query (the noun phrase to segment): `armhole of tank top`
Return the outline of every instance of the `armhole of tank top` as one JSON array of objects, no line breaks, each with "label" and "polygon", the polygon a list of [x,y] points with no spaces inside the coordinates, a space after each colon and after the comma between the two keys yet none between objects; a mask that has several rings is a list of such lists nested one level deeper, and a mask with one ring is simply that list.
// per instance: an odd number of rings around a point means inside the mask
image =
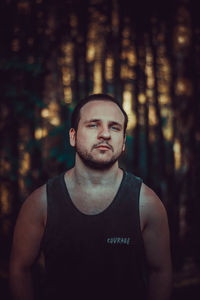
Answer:
[{"label": "armhole of tank top", "polygon": [[41,242],[41,248],[43,251],[44,244],[45,246],[46,237],[48,233],[48,224],[49,216],[48,212],[49,206],[49,184],[51,179],[49,179],[46,184],[46,222],[44,230],[43,235]]},{"label": "armhole of tank top", "polygon": [[47,235],[48,237],[50,225],[49,224],[49,210],[51,203],[50,205],[51,199],[51,190],[50,192],[53,183],[57,180],[61,181],[62,177],[64,176],[64,172],[54,177],[49,179],[46,184],[46,222],[44,231],[41,243],[41,247],[42,247],[45,245],[46,237]]},{"label": "armhole of tank top", "polygon": [[[144,181],[140,178],[139,177],[140,182],[139,184],[138,199],[138,211],[139,223],[139,227],[140,237],[143,243],[142,229],[141,226],[141,215],[140,202],[140,198],[141,190],[143,182]],[[143,245],[144,247],[144,242]]]},{"label": "armhole of tank top", "polygon": [[135,178],[132,180],[137,181],[136,187],[138,188],[137,199],[137,211],[138,209],[137,213],[138,219],[137,224],[138,222],[138,228],[137,233],[138,231],[138,237],[137,237],[139,241],[140,246],[141,244],[141,249],[139,249],[139,251],[143,251],[144,253],[145,249],[144,246],[144,242],[142,234],[141,225],[140,206],[140,197],[141,189],[143,181],[142,178],[138,177],[134,175]]},{"label": "armhole of tank top", "polygon": [[46,222],[43,234],[40,245],[41,250],[43,251],[43,248],[45,243],[47,231],[48,214],[48,202],[47,189],[47,185],[48,181],[45,185],[46,187],[46,203],[47,201],[46,206]]},{"label": "armhole of tank top", "polygon": [[138,210],[139,216],[138,214],[139,220],[139,236],[141,243],[141,247],[140,251],[142,254],[143,259],[141,261],[141,265],[142,279],[146,288],[147,288],[148,282],[148,276],[147,265],[145,253],[145,247],[142,233],[140,221],[141,218],[140,213],[140,195],[143,182],[144,181],[140,178],[139,177],[140,183],[138,194]]},{"label": "armhole of tank top", "polygon": [[129,175],[130,176],[131,174],[131,177],[128,177],[133,181],[133,185],[136,187],[137,191],[137,207],[136,205],[137,209],[137,218],[138,218],[137,223],[138,229],[137,227],[138,232],[138,236],[139,240],[143,242],[142,232],[141,228],[140,219],[141,221],[140,214],[140,197],[141,187],[143,182],[142,178],[139,177],[131,173],[127,173],[127,172],[125,173]]}]

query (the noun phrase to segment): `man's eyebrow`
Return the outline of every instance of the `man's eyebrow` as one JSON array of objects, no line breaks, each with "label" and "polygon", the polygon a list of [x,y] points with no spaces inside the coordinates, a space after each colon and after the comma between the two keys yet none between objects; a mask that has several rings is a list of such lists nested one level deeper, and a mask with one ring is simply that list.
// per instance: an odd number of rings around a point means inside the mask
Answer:
[{"label": "man's eyebrow", "polygon": [[[89,119],[91,120],[87,120],[83,123],[97,122],[100,122],[102,120],[100,119]],[[109,121],[109,124],[112,125],[116,125],[121,127],[122,129],[122,124],[119,123],[115,121]]]},{"label": "man's eyebrow", "polygon": [[110,125],[116,125],[120,127],[121,128],[122,128],[122,124],[119,123],[115,121],[110,121]]},{"label": "man's eyebrow", "polygon": [[89,119],[91,120],[87,120],[83,123],[97,122],[102,121],[99,119]]}]

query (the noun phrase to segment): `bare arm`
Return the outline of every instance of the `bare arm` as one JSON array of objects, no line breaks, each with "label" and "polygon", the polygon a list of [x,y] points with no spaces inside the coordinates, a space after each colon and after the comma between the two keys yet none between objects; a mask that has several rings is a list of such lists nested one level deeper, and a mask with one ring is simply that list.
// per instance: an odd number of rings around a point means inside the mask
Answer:
[{"label": "bare arm", "polygon": [[39,253],[40,248],[40,244],[43,234],[45,225],[46,205],[46,189],[44,185],[31,194],[26,200],[23,205],[20,211],[16,224],[14,233],[13,242],[10,261],[10,286],[12,295],[14,300],[34,300],[34,295],[32,285],[31,270],[32,266],[36,259]]},{"label": "bare arm", "polygon": [[170,300],[171,289],[172,273],[170,249],[170,243],[168,223],[166,211],[161,201],[152,190],[143,184],[141,189],[140,202],[140,208],[142,224],[143,236],[144,243],[149,270],[149,279],[148,296],[148,300]]}]

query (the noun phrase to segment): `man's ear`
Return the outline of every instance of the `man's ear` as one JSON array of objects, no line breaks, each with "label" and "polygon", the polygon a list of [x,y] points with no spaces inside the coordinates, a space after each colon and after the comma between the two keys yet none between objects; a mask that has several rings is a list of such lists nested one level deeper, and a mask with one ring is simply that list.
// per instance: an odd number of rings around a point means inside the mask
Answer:
[{"label": "man's ear", "polygon": [[76,132],[74,128],[71,128],[69,131],[69,132],[70,145],[73,147],[75,147],[76,143]]},{"label": "man's ear", "polygon": [[126,143],[126,136],[124,136],[124,141],[122,151],[125,151]]},{"label": "man's ear", "polygon": [[124,143],[122,147],[122,151],[124,152],[126,147],[126,134],[124,137]]}]

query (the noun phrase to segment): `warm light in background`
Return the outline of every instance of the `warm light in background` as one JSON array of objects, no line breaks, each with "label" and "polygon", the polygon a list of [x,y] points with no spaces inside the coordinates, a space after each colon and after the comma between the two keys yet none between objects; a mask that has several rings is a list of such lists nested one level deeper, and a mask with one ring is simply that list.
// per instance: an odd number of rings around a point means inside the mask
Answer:
[{"label": "warm light in background", "polygon": [[63,76],[63,82],[64,86],[69,86],[71,83],[71,75],[70,68],[63,66],[62,70]]},{"label": "warm light in background", "polygon": [[87,48],[87,54],[86,59],[88,63],[90,63],[94,60],[95,56],[95,47],[94,43],[90,42],[89,41]]},{"label": "warm light in background", "polygon": [[[148,99],[152,100],[152,99],[154,96],[154,90],[152,89],[148,89],[147,87],[146,92],[146,94],[148,98]],[[154,102],[152,101],[151,101],[149,102]]]},{"label": "warm light in background", "polygon": [[48,118],[50,115],[49,109],[47,108],[45,108],[41,110],[41,116],[44,118]]},{"label": "warm light in background", "polygon": [[158,121],[155,107],[153,105],[149,105],[149,114],[148,116],[149,120],[149,124],[150,126],[154,126],[157,125]]},{"label": "warm light in background", "polygon": [[151,52],[147,47],[146,52],[146,60],[145,69],[145,73],[147,77],[147,88],[149,89],[153,89],[155,84],[154,72],[153,67],[153,57]]},{"label": "warm light in background", "polygon": [[139,114],[138,121],[139,125],[143,128],[144,127],[146,122],[144,121],[146,121],[145,118],[145,109],[144,105],[140,105],[138,108],[138,116]]},{"label": "warm light in background", "polygon": [[[92,93],[102,93],[103,87],[103,69],[102,62],[104,62],[104,58],[105,52],[104,54],[105,42],[104,37],[105,27],[104,23],[105,23],[107,17],[103,13],[98,10],[93,6],[94,7],[90,7],[91,17],[88,28],[87,40],[86,59],[89,64],[90,64],[89,69],[89,78],[85,79],[93,78],[93,89]],[[105,67],[105,72],[110,75],[111,75],[108,70],[110,61],[107,61]],[[94,5],[97,3],[94,0]]]},{"label": "warm light in background", "polygon": [[131,43],[130,38],[130,28],[129,26],[125,26],[122,33],[123,37],[122,42],[121,61],[122,60],[120,71],[120,76],[122,80],[135,80],[136,78],[136,73],[134,69],[134,67],[137,63],[137,59],[135,49]]},{"label": "warm light in background", "polygon": [[176,81],[175,86],[175,93],[177,96],[181,96],[185,95],[186,96],[191,96],[193,92],[193,86],[190,80],[186,78],[180,78]]},{"label": "warm light in background", "polygon": [[112,56],[110,55],[106,58],[105,63],[105,77],[108,82],[112,81],[113,80],[114,70],[114,60]]},{"label": "warm light in background", "polygon": [[128,62],[129,66],[133,67],[134,66],[137,64],[137,58],[135,50],[133,46],[130,46],[127,54]]},{"label": "warm light in background", "polygon": [[102,66],[101,62],[97,62],[99,61],[95,62],[94,67],[94,76],[93,74],[94,78],[93,80],[94,82],[93,93],[101,93],[102,91]]},{"label": "warm light in background", "polygon": [[147,81],[147,86],[149,89],[153,89],[155,84],[155,78],[152,76],[148,76]]},{"label": "warm light in background", "polygon": [[176,138],[174,144],[173,149],[174,153],[175,167],[176,170],[179,170],[181,166],[181,145],[179,140],[177,139]]},{"label": "warm light in background", "polygon": [[138,100],[140,104],[145,104],[146,100],[146,96],[142,93],[141,92],[138,96]]},{"label": "warm light in background", "polygon": [[70,104],[72,101],[72,91],[71,87],[64,87],[64,99],[65,103]]},{"label": "warm light in background", "polygon": [[133,112],[132,105],[133,97],[131,91],[125,90],[123,93],[123,107],[126,112],[128,116],[128,121],[127,130],[130,130],[134,128],[137,122],[135,113]]},{"label": "warm light in background", "polygon": [[124,63],[122,63],[121,66],[120,75],[121,79],[127,80],[126,79],[132,80],[136,79],[136,75],[135,71],[126,64]]},{"label": "warm light in background", "polygon": [[183,47],[189,46],[189,45],[191,41],[191,31],[189,27],[179,24],[175,29],[174,33],[174,37],[175,41],[174,40],[175,46],[176,50],[177,48],[185,46]]},{"label": "warm light in background", "polygon": [[73,62],[73,56],[74,46],[72,42],[69,42],[65,43],[62,47],[62,48],[64,55],[63,62],[65,68],[65,65],[70,66]]},{"label": "warm light in background", "polygon": [[[157,81],[158,95],[158,99],[159,103],[161,106],[161,115],[162,113],[162,109],[164,108],[163,104],[171,104],[171,99],[170,95],[171,91],[171,69],[168,57],[167,56],[167,52],[166,47],[164,43],[164,37],[162,38],[162,42],[158,47],[157,67]],[[169,109],[171,109],[170,106]]]},{"label": "warm light in background", "polygon": [[[74,74],[73,55],[74,47],[73,43],[69,42],[67,42],[62,46],[62,50],[64,54],[64,56],[61,60],[60,63],[62,71],[63,86],[64,98],[64,102],[68,104],[72,102],[72,91],[71,87],[72,81],[73,81],[75,76]],[[71,27],[76,26],[76,24],[77,20],[75,16],[71,20]],[[57,115],[57,121],[54,117],[53,122],[53,124],[51,119],[52,126],[53,125],[59,124],[58,117]]]},{"label": "warm light in background", "polygon": [[158,98],[159,103],[162,105],[163,103],[163,105],[166,104],[171,104],[171,98],[169,94],[161,94]]},{"label": "warm light in background", "polygon": [[21,193],[25,193],[26,187],[24,178],[20,176],[18,179],[18,183]]},{"label": "warm light in background", "polygon": [[162,117],[166,118],[165,119],[165,126],[163,126],[163,134],[164,138],[168,141],[172,141],[174,133],[173,125],[173,121],[174,117],[173,112],[172,110],[167,108],[168,107],[166,107],[162,109]]},{"label": "warm light in background", "polygon": [[21,156],[20,161],[19,167],[19,171],[20,175],[24,175],[30,170],[31,164],[30,154],[28,152],[24,152],[19,156]]},{"label": "warm light in background", "polygon": [[2,158],[0,163],[1,165],[1,172],[3,175],[3,172],[10,172],[11,168],[11,166],[10,161],[9,161],[4,158]]},{"label": "warm light in background", "polygon": [[[48,108],[45,108],[41,110],[41,116],[49,121],[49,123],[55,126],[59,126],[61,124],[60,115],[60,107],[58,103],[54,101],[53,101],[49,104]],[[38,128],[39,129],[36,129],[35,137],[36,135],[38,140],[39,139],[45,136],[44,128],[43,127],[42,131]]]},{"label": "warm light in background", "polygon": [[[157,71],[156,76],[157,74],[157,79],[158,101],[161,119],[162,121],[162,129],[163,137],[168,141],[172,141],[174,133],[173,128],[173,112],[171,98],[171,68],[169,60],[167,53],[165,39],[165,35],[160,33],[159,38],[159,44],[157,48],[157,52],[158,54],[156,59]],[[155,115],[155,113],[152,114]]]},{"label": "warm light in background", "polygon": [[59,126],[61,123],[60,117],[56,116],[54,117],[52,117],[49,121],[52,125],[57,126]]},{"label": "warm light in background", "polygon": [[192,39],[192,33],[191,26],[192,28],[191,22],[192,24],[191,17],[191,16],[188,9],[182,5],[178,7],[177,16],[177,24],[174,29],[174,38],[173,36],[174,42],[174,50],[176,54],[178,52],[176,51],[180,51],[183,49],[187,47],[190,47]]},{"label": "warm light in background", "polygon": [[9,195],[10,191],[5,187],[7,186],[1,185],[1,193],[0,191],[1,197],[1,203],[0,201],[1,207],[1,212],[3,215],[7,215],[11,212],[12,206],[11,208],[11,203],[9,201]]},{"label": "warm light in background", "polygon": [[36,139],[39,140],[47,136],[48,134],[48,132],[46,128],[36,128],[34,134]]},{"label": "warm light in background", "polygon": [[129,75],[128,77],[129,69],[129,68],[127,64],[121,64],[121,70],[120,75],[121,79],[125,79],[123,80],[128,79]]},{"label": "warm light in background", "polygon": [[158,81],[158,91],[160,95],[164,95],[162,94],[166,95],[169,91],[169,87],[168,83],[164,80],[163,81],[164,77],[164,75],[165,74],[161,73]]},{"label": "warm light in background", "polygon": [[59,106],[57,102],[56,101],[52,101],[50,102],[48,108],[49,106],[50,117],[54,117],[54,116],[58,115],[60,107]]}]

